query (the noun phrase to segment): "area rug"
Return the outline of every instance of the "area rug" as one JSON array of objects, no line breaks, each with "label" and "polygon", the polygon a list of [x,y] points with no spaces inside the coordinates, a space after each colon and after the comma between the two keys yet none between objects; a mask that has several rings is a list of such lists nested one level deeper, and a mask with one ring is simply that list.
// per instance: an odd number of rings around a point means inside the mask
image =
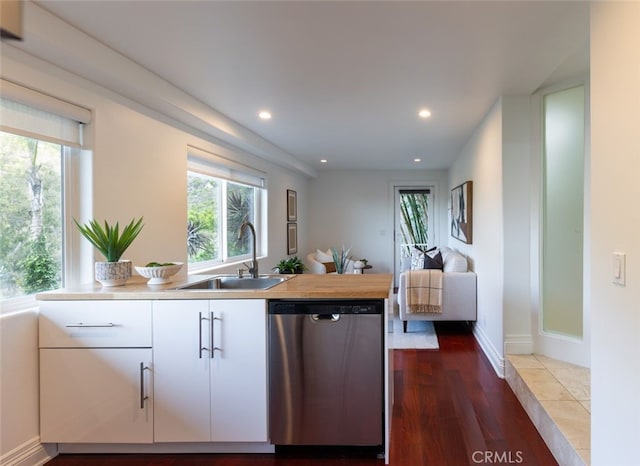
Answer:
[{"label": "area rug", "polygon": [[432,321],[414,320],[408,322],[408,326],[407,333],[403,333],[402,321],[396,316],[394,316],[393,323],[393,332],[388,333],[389,347],[396,349],[439,349],[437,336]]}]

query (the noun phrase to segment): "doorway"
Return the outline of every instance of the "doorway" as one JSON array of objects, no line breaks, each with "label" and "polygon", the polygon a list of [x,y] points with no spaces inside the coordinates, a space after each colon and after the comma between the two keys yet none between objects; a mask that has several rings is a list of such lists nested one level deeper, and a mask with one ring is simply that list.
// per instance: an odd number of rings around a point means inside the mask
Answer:
[{"label": "doorway", "polygon": [[411,267],[411,254],[414,249],[426,250],[437,244],[436,237],[434,206],[434,186],[394,186],[394,253],[395,259],[394,264],[394,287],[397,287],[400,273]]}]

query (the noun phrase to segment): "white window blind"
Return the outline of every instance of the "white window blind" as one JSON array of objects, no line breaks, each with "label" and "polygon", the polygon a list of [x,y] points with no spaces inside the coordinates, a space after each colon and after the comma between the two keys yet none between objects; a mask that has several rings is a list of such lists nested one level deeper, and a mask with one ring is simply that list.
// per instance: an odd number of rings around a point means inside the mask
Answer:
[{"label": "white window blind", "polygon": [[91,122],[91,114],[90,110],[16,84],[1,78],[0,83],[0,129],[7,132],[48,141],[72,147],[82,147],[82,125]]},{"label": "white window blind", "polygon": [[235,161],[192,146],[188,146],[188,166],[189,170],[199,173],[254,187],[266,188],[266,173]]}]

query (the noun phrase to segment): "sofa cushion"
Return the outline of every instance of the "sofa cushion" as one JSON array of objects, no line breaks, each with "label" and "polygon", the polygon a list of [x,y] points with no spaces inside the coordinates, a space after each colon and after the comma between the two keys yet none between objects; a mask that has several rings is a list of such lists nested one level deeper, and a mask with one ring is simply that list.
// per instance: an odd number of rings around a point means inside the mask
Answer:
[{"label": "sofa cushion", "polygon": [[323,262],[324,267],[325,265],[326,273],[332,273],[336,272],[336,265],[334,261],[330,261],[332,262]]},{"label": "sofa cushion", "polygon": [[468,266],[466,258],[456,251],[450,251],[444,259],[444,263],[443,272],[468,272]]},{"label": "sofa cushion", "polygon": [[333,256],[331,250],[323,251],[317,249],[316,254],[316,260],[319,262],[323,263],[332,262],[334,261]]},{"label": "sofa cushion", "polygon": [[424,253],[416,248],[412,248],[411,255],[411,263],[410,267],[412,270],[423,269],[424,267]]},{"label": "sofa cushion", "polygon": [[443,270],[443,260],[442,255],[440,251],[434,248],[434,249],[427,251],[424,255],[424,269],[436,269]]},{"label": "sofa cushion", "polygon": [[443,269],[443,254],[438,247],[433,247],[425,252],[414,246],[411,253],[411,264],[410,268],[413,270],[424,269]]}]

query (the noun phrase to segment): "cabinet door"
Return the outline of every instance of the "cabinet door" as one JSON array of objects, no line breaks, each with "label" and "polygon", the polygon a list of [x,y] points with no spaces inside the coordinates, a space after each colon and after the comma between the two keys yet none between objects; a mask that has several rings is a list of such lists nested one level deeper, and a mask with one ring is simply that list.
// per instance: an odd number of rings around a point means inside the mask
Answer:
[{"label": "cabinet door", "polygon": [[191,300],[169,301],[160,300],[153,303],[153,336],[155,420],[155,432],[154,437],[156,442],[187,442],[210,441],[210,389],[209,385],[210,351],[201,349],[210,347],[210,323],[209,300]]},{"label": "cabinet door", "polygon": [[212,362],[211,380],[212,394],[212,420],[211,425],[213,441],[235,441],[258,442],[267,441],[267,383],[266,302],[262,300],[212,300],[209,305],[214,317],[214,344],[216,348]]},{"label": "cabinet door", "polygon": [[149,368],[151,364],[151,348],[94,348],[74,349],[56,348],[40,350],[40,377],[41,441],[67,443],[151,443],[153,439],[152,377]]}]

